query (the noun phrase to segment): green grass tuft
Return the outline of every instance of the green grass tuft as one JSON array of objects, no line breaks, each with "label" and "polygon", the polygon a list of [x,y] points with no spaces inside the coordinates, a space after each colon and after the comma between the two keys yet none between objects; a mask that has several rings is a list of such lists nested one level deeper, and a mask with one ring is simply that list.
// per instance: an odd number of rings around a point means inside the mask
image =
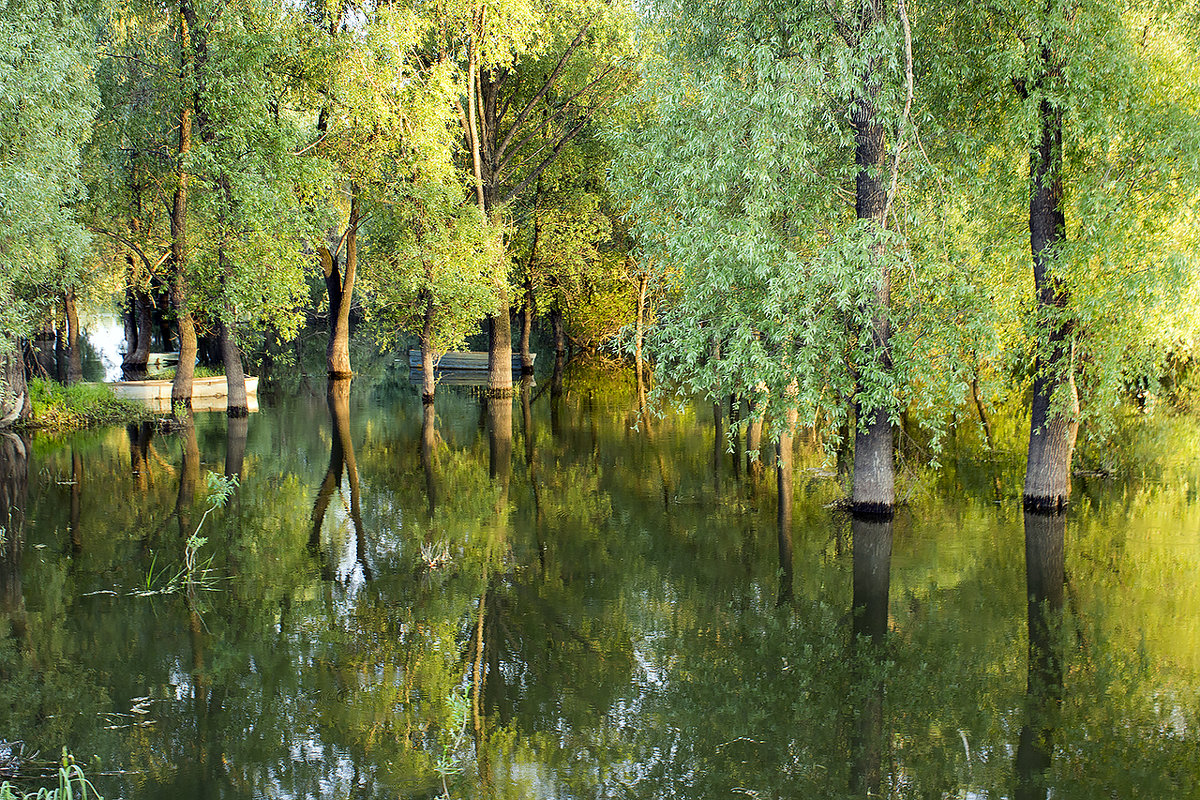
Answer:
[{"label": "green grass tuft", "polygon": [[103,425],[120,424],[151,419],[154,415],[144,404],[117,398],[110,387],[96,383],[79,383],[68,386],[40,378],[30,380],[29,388],[32,411],[30,418],[23,423],[25,427],[48,430],[68,430]]}]

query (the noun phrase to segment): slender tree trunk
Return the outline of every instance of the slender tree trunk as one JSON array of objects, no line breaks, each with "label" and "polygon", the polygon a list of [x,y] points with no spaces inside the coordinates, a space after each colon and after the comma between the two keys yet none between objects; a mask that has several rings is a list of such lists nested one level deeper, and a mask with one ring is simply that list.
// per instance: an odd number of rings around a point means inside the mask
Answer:
[{"label": "slender tree trunk", "polygon": [[[856,152],[856,214],[858,219],[870,221],[873,230],[881,234],[887,222],[884,218],[886,197],[883,180],[886,158],[883,127],[879,120],[876,104],[881,88],[878,59],[871,59],[863,69],[859,96],[854,103],[851,112]],[[852,508],[861,513],[891,514],[894,504],[894,479],[893,432],[886,408],[868,410],[858,403],[852,496]],[[890,299],[890,277],[880,242],[873,246],[871,258],[875,269],[877,313],[872,320],[870,334],[878,370],[890,370],[890,325],[887,315]],[[866,0],[859,13],[859,30],[869,31],[883,24],[886,14],[882,0]]]},{"label": "slender tree trunk", "polygon": [[79,343],[80,339],[80,323],[74,290],[68,290],[65,294],[64,299],[67,333],[66,347],[67,353],[67,360],[66,383],[78,383],[82,378],[82,363]]},{"label": "slender tree trunk", "polygon": [[434,301],[431,293],[427,291],[424,300],[425,310],[422,331],[420,338],[420,345],[422,369],[422,403],[427,406],[433,404],[436,389],[432,340],[435,318],[435,310]]},{"label": "slender tree trunk", "polygon": [[795,430],[798,419],[798,413],[794,408],[787,413],[786,426],[780,433],[776,448],[777,452],[776,467],[778,498],[777,519],[781,576],[778,603],[783,604],[790,601],[793,597],[792,530],[794,495],[794,480],[793,463]]},{"label": "slender tree trunk", "polygon": [[249,413],[249,407],[245,373],[242,362],[241,352],[236,340],[236,322],[222,320],[219,325],[221,350],[227,385],[227,416],[232,417],[246,417]]},{"label": "slender tree trunk", "polygon": [[[190,408],[197,347],[196,333],[189,305],[189,289],[187,273],[188,256],[186,239],[188,186],[189,176],[185,168],[185,161],[191,149],[193,98],[188,98],[182,105],[179,118],[179,136],[176,187],[172,207],[171,221],[173,278],[171,288],[171,303],[174,310],[179,334],[180,356],[172,389],[172,407]],[[181,80],[190,82],[192,61],[189,18],[194,16],[188,0],[180,0],[179,9]]]},{"label": "slender tree trunk", "polygon": [[[1062,111],[1043,98],[1040,107],[1040,138],[1037,146],[1030,154],[1030,180],[1031,194],[1029,218],[1032,257],[1040,321],[1049,325],[1046,348],[1040,351],[1036,363],[1024,497],[1025,508],[1041,511],[1059,510],[1066,504],[1070,493],[1070,471],[1077,434],[1079,405],[1073,374],[1074,351],[1070,324],[1062,316],[1068,300],[1067,292],[1052,270],[1055,251],[1065,238],[1065,218],[1062,206]],[[1047,65],[1051,55],[1044,49],[1042,56]],[[1058,409],[1051,406],[1056,395],[1060,396]]]},{"label": "slender tree trunk", "polygon": [[534,362],[530,347],[530,343],[532,332],[532,324],[535,311],[535,302],[532,277],[527,275],[525,280],[524,291],[524,300],[522,311],[520,341],[519,345],[521,362],[521,370],[522,376],[534,374]]},{"label": "slender tree trunk", "polygon": [[648,287],[648,272],[642,271],[638,277],[638,296],[635,320],[634,339],[634,349],[635,369],[639,394],[639,404],[644,410],[645,402],[645,368],[643,357],[645,330],[645,310]]},{"label": "slender tree trunk", "polygon": [[58,314],[54,326],[54,342],[55,380],[65,385],[68,381],[68,364],[67,339],[69,334],[65,311],[65,293],[63,299],[63,307]]},{"label": "slender tree trunk", "polygon": [[[535,213],[534,231],[524,284],[524,302],[522,310],[522,325],[520,339],[521,371],[523,375],[532,375],[534,370],[534,361],[530,349],[530,343],[532,332],[532,323],[536,310],[533,281],[533,272],[536,261],[536,253],[540,232],[540,227]],[[537,195],[535,195],[534,205],[536,211]]]},{"label": "slender tree trunk", "polygon": [[561,396],[563,389],[563,375],[565,367],[566,353],[566,342],[564,321],[561,309],[556,303],[550,312],[555,348],[555,358],[551,390],[552,397]]}]

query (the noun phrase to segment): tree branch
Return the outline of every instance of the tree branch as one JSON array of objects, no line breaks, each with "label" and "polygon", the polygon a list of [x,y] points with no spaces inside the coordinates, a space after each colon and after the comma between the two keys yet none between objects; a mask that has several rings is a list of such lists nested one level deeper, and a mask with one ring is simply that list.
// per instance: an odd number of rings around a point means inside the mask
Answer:
[{"label": "tree branch", "polygon": [[897,189],[899,164],[907,133],[908,121],[912,106],[914,81],[911,30],[904,0],[897,0],[904,32],[906,83],[906,98],[898,132],[891,172],[891,180],[884,207],[881,227],[886,230],[888,217]]},{"label": "tree branch", "polygon": [[588,20],[580,30],[575,38],[566,49],[538,92],[525,104],[505,138],[496,149],[496,159],[502,159],[507,148],[516,132],[524,123],[537,105],[548,92],[564,68],[567,61],[573,52],[581,46],[585,36],[595,18]]}]

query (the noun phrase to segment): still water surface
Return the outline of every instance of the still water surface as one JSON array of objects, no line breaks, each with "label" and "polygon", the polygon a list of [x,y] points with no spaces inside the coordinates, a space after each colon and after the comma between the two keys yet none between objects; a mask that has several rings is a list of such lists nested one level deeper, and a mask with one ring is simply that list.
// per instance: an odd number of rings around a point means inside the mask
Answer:
[{"label": "still water surface", "polygon": [[[199,414],[193,428],[167,433],[149,425],[5,442],[2,501],[11,517],[1,576],[0,737],[52,756],[64,743],[88,763],[105,795],[135,798],[385,797],[524,798],[1198,798],[1200,776],[1200,427],[1166,416],[1133,419],[1107,450],[1080,459],[1108,473],[1077,475],[1074,504],[1066,518],[1026,516],[1020,509],[1020,425],[1013,423],[1010,450],[989,457],[966,426],[943,453],[941,471],[904,469],[901,486],[908,503],[891,523],[851,520],[833,506],[843,493],[816,446],[797,444],[795,508],[789,536],[777,529],[775,477],[715,448],[712,407],[675,409],[646,429],[622,380],[584,376],[561,397],[497,403],[443,389],[431,418],[411,390],[360,388],[275,401],[243,422]],[[186,562],[185,541],[199,526],[198,584],[163,593]],[[227,507],[209,512],[208,473],[241,476]],[[511,413],[512,437],[496,436]]]}]

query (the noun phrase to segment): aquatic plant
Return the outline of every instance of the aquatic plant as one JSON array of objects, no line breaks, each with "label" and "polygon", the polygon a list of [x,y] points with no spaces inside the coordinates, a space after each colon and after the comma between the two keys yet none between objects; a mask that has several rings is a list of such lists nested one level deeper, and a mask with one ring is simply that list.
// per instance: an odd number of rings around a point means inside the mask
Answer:
[{"label": "aquatic plant", "polygon": [[103,798],[83,772],[82,769],[64,747],[60,765],[57,771],[58,785],[55,789],[41,788],[34,792],[24,792],[9,781],[4,781],[0,786],[0,800],[75,800],[73,798],[103,800]]}]

